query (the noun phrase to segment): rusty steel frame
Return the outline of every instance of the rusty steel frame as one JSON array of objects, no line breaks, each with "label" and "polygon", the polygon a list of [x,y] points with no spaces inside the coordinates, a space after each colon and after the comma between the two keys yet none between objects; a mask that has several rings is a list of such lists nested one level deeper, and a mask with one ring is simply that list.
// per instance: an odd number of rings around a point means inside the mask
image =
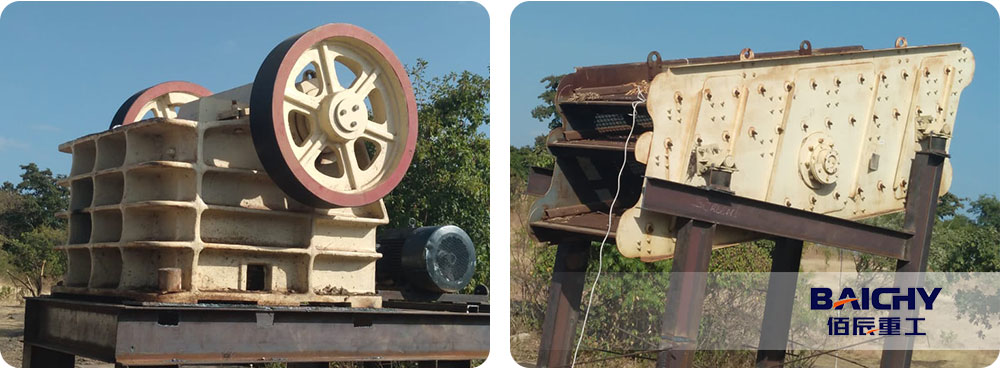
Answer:
[{"label": "rusty steel frame", "polygon": [[548,304],[543,325],[540,350],[537,359],[537,367],[558,367],[567,366],[572,356],[572,343],[581,309],[581,300],[591,248],[589,241],[575,241],[573,242],[563,242],[558,245],[548,299]]},{"label": "rusty steel frame", "polygon": [[[763,238],[775,238],[777,245],[772,265],[772,272],[798,272],[803,240],[897,259],[897,283],[913,283],[914,272],[926,271],[928,252],[946,153],[925,144],[925,150],[916,153],[909,175],[911,186],[907,194],[904,230],[896,231],[732,195],[723,190],[699,188],[647,177],[643,208],[677,217],[681,226],[672,268],[671,285],[682,285],[669,288],[662,325],[657,367],[691,367],[694,351],[690,345],[697,341],[697,328],[704,296],[705,280],[698,274],[707,272],[712,245],[711,238],[717,226],[735,227],[756,232]],[[557,276],[564,270],[571,248],[575,254],[587,254],[588,247],[566,242],[560,243],[540,347],[538,367],[568,367],[569,351],[575,330],[586,263],[574,263],[572,276]],[[769,339],[768,346],[787,346],[792,294],[779,297],[769,295],[765,305],[764,325],[773,326],[761,338]],[[912,336],[887,340],[882,359],[882,368],[909,368],[912,355],[913,340]],[[757,356],[758,367],[781,367],[785,351],[760,350]],[[785,288],[784,283],[772,277],[768,288]]]},{"label": "rusty steel frame", "polygon": [[267,307],[248,305],[190,305],[170,304],[138,305],[70,299],[63,297],[27,298],[24,335],[24,368],[73,368],[74,356],[81,356],[125,366],[176,366],[184,364],[225,364],[283,362],[300,364],[337,361],[417,361],[422,366],[469,366],[469,361],[486,357],[489,351],[489,314],[416,310],[326,307],[312,306],[290,307]]},{"label": "rusty steel frame", "polygon": [[700,319],[703,307],[707,282],[707,272],[710,260],[716,224],[693,219],[680,219],[677,245],[673,262],[662,321],[660,341],[656,367],[660,368],[680,366],[688,367],[693,364]]},{"label": "rusty steel frame", "polygon": [[737,196],[722,191],[705,189],[648,177],[642,209],[667,214],[716,223],[724,226],[762,233],[761,237],[776,236],[796,239],[898,259],[906,259],[905,244],[912,234],[869,225],[853,221]]},{"label": "rusty steel frame", "polygon": [[[781,367],[784,360],[790,327],[795,293],[768,293],[765,303],[764,314],[756,359],[757,366],[761,368]],[[775,242],[770,275],[767,290],[795,290],[804,241],[795,239],[777,238]],[[792,273],[795,277],[780,277],[781,273]],[[780,345],[781,349],[771,349]]]}]

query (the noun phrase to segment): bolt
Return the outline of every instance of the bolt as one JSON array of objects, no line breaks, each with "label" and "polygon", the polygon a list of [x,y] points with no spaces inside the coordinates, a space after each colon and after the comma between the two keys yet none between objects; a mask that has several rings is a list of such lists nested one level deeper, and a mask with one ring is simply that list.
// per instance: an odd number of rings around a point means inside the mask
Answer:
[{"label": "bolt", "polygon": [[359,105],[354,105],[351,110],[355,112],[359,110]]},{"label": "bolt", "polygon": [[756,137],[757,135],[757,133],[754,127],[750,126],[748,130],[748,134],[752,137]]},{"label": "bolt", "polygon": [[785,84],[785,88],[787,92],[791,92],[793,90],[794,86],[794,84],[790,82],[786,82]]},{"label": "bolt", "polygon": [[729,132],[728,131],[724,131],[723,136],[724,140],[728,142],[731,138],[731,136]]},{"label": "bolt", "polygon": [[704,91],[706,99],[711,100],[712,98],[711,90],[709,89],[705,89]]},{"label": "bolt", "polygon": [[342,116],[346,115],[347,112],[346,109],[342,109],[339,113],[341,117]]},{"label": "bolt", "polygon": [[785,201],[785,205],[789,207],[793,206],[792,205],[792,203],[789,198],[788,200],[786,197]]},{"label": "bolt", "polygon": [[815,90],[818,86],[817,82],[815,80],[811,80],[810,82],[811,88]]},{"label": "bolt", "polygon": [[680,93],[679,91],[677,92],[675,92],[675,101],[677,104],[681,104],[683,100],[683,98]]},{"label": "bolt", "polygon": [[850,116],[849,121],[851,125],[854,125],[856,123],[856,119],[852,116]]},{"label": "bolt", "polygon": [[739,97],[741,93],[739,89],[738,88],[733,90],[733,96],[738,98]]},{"label": "bolt", "polygon": [[903,188],[905,188],[907,184],[906,180],[902,180],[900,183],[900,186]]},{"label": "bolt", "polygon": [[356,121],[352,121],[350,125],[351,128],[353,128],[357,126],[357,122]]},{"label": "bolt", "polygon": [[902,77],[904,80],[908,78],[908,73],[904,70],[902,73]]},{"label": "bolt", "polygon": [[833,123],[832,120],[828,119],[826,120],[826,124],[828,128],[832,128]]},{"label": "bolt", "polygon": [[810,202],[813,204],[817,203],[817,198],[814,196],[810,196]]},{"label": "bolt", "polygon": [[881,180],[877,182],[877,188],[879,191],[883,191],[886,187]]},{"label": "bolt", "polygon": [[841,80],[839,78],[835,78],[835,85],[838,87],[842,86],[841,85]]},{"label": "bolt", "polygon": [[764,95],[766,91],[766,90],[762,83],[758,88],[758,92],[762,95]]},{"label": "bolt", "polygon": [[838,200],[841,196],[839,192],[835,192],[834,194],[834,198]]},{"label": "bolt", "polygon": [[864,75],[863,74],[859,74],[858,76],[858,80],[860,84],[863,84],[865,81]]}]

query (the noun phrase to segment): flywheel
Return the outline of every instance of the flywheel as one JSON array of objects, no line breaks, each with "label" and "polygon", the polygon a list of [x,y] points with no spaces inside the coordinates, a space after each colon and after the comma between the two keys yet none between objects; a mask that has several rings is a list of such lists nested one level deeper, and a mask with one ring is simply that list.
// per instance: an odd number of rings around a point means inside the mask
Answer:
[{"label": "flywheel", "polygon": [[169,81],[141,90],[130,97],[120,106],[111,123],[110,128],[122,125],[131,124],[140,120],[151,111],[156,118],[176,118],[177,114],[175,109],[181,105],[191,102],[211,94],[209,90],[199,85],[183,81]]},{"label": "flywheel", "polygon": [[403,66],[388,46],[373,34],[357,26],[346,24],[327,24],[289,38],[277,45],[265,59],[254,80],[250,103],[250,125],[256,152],[268,174],[287,194],[299,201],[316,207],[359,206],[378,201],[398,185],[407,170],[415,150],[418,127],[416,102],[410,81]]}]

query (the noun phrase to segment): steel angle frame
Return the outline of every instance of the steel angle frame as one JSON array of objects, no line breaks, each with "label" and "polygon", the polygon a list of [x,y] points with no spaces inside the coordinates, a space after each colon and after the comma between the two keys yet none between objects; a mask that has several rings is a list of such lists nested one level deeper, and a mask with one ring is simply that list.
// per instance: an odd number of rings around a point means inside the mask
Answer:
[{"label": "steel angle frame", "polygon": [[670,181],[647,177],[644,200],[641,207],[645,210],[713,223],[724,226],[753,231],[768,237],[774,236],[796,239],[898,259],[906,259],[905,244],[914,234],[868,225],[858,222],[737,196],[722,191],[699,188]]},{"label": "steel angle frame", "polygon": [[191,364],[223,364],[275,362],[300,363],[343,361],[418,361],[422,366],[455,365],[468,367],[471,360],[485,358],[489,350],[489,314],[416,310],[352,308],[308,306],[294,307],[267,307],[248,305],[203,304],[193,305],[168,304],[128,305],[115,302],[99,302],[48,296],[27,299],[26,307],[23,366],[27,368],[73,368],[74,356],[81,356],[125,366],[175,366]]}]

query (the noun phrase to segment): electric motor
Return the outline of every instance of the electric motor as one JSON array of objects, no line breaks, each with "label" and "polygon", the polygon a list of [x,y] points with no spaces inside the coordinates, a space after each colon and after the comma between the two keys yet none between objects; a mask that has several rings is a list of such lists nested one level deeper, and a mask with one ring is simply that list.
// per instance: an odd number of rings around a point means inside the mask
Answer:
[{"label": "electric motor", "polygon": [[475,249],[471,239],[465,231],[453,225],[423,227],[414,229],[387,231],[377,239],[377,250],[384,256],[377,262],[376,269],[377,279],[382,285],[391,284],[398,288],[415,288],[432,293],[454,293],[464,288],[470,281],[475,270],[476,258]]}]

